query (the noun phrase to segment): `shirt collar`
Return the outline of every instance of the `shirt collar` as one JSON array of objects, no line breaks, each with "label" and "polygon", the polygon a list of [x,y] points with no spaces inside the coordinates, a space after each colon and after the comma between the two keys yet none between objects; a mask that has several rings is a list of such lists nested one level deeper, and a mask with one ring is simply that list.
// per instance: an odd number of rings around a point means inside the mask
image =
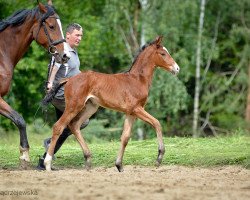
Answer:
[{"label": "shirt collar", "polygon": [[68,50],[72,52],[75,52],[76,54],[76,49],[71,48],[69,44],[66,42]]}]

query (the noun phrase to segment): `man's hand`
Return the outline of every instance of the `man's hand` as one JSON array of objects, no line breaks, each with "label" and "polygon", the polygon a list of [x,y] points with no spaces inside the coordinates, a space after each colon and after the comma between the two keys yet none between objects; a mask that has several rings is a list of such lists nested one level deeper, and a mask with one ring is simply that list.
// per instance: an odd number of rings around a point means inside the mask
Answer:
[{"label": "man's hand", "polygon": [[46,87],[47,93],[52,89],[53,84],[50,82],[47,83],[47,89]]}]

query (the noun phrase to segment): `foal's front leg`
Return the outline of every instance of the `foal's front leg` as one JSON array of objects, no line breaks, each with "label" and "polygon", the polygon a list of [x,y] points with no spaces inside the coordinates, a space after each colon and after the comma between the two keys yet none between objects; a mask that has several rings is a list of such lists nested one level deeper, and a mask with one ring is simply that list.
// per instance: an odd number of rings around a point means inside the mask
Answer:
[{"label": "foal's front leg", "polygon": [[122,162],[125,149],[129,139],[131,135],[131,131],[133,123],[134,123],[135,117],[130,115],[126,115],[126,118],[124,124],[123,132],[121,138],[121,144],[117,159],[116,160],[115,164],[119,172],[121,172],[123,171],[123,167]]},{"label": "foal's front leg", "polygon": [[157,136],[158,142],[158,156],[156,161],[156,165],[159,166],[161,164],[165,151],[165,147],[163,142],[162,129],[160,124],[159,121],[152,116],[143,109],[145,108],[139,107],[135,109],[134,114],[140,119],[150,124],[155,128]]}]

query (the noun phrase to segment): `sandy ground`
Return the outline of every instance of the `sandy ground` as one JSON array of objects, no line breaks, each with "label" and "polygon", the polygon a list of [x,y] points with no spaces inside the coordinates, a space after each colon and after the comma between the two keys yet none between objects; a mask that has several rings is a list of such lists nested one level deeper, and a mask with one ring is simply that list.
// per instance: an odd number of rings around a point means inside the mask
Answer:
[{"label": "sandy ground", "polygon": [[235,166],[230,166],[214,168],[190,168],[178,166],[162,166],[158,168],[151,167],[125,166],[125,171],[121,173],[117,172],[115,168],[95,168],[90,171],[75,169],[63,169],[51,172],[41,172],[34,170],[29,170],[25,171],[19,170],[0,170],[0,199],[51,199],[55,200],[78,199],[85,199],[89,200],[102,199],[128,200],[135,199],[156,200],[193,199],[221,199],[225,200],[229,199],[241,200],[250,199],[250,170]]}]

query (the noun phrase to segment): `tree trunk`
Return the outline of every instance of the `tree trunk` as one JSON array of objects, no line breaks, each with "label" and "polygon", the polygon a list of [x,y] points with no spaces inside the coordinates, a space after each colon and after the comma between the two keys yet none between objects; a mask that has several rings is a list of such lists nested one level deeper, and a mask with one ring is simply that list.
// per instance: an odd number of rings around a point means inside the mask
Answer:
[{"label": "tree trunk", "polygon": [[199,109],[200,83],[200,72],[201,54],[201,42],[203,27],[204,18],[205,6],[205,0],[201,0],[200,13],[199,23],[198,36],[197,44],[196,59],[196,69],[195,86],[195,90],[194,103],[194,107],[193,126],[193,137],[199,137],[200,133],[198,126],[199,118]]},{"label": "tree trunk", "polygon": [[141,38],[140,42],[140,46],[141,48],[144,44],[145,46],[146,41],[145,36],[145,25],[144,14],[146,17],[146,12],[148,4],[148,0],[140,0],[140,2],[142,9],[141,24],[141,35],[140,39]]},{"label": "tree trunk", "polygon": [[248,130],[250,130],[250,63],[248,63],[248,89],[247,102],[246,109],[245,118],[247,125]]}]

